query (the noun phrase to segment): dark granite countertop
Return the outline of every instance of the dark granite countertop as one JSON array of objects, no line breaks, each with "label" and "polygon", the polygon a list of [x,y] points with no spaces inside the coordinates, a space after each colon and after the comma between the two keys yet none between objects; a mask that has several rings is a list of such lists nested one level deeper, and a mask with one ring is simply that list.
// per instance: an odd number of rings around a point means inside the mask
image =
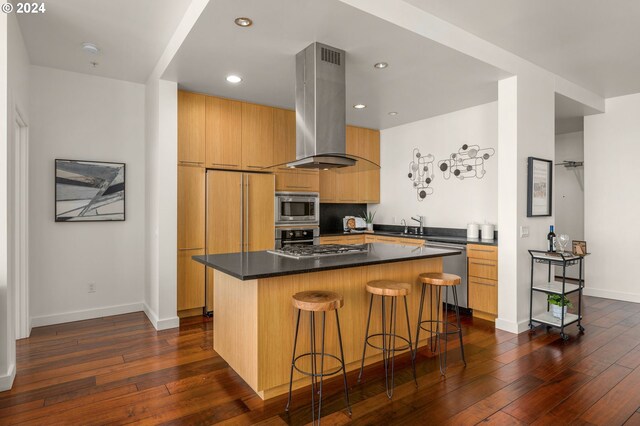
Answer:
[{"label": "dark granite countertop", "polygon": [[406,234],[397,232],[385,231],[375,231],[373,234],[360,232],[349,233],[341,232],[335,232],[321,233],[320,237],[355,235],[376,235],[397,237],[408,238],[421,239],[426,241],[459,244],[475,244],[497,246],[498,244],[497,240],[470,239],[465,236],[439,235],[424,235]]},{"label": "dark granite countertop", "polygon": [[292,259],[263,251],[257,252],[193,256],[194,260],[232,276],[241,280],[248,280],[322,271],[371,265],[440,257],[461,254],[458,250],[396,245],[380,243],[369,244],[369,253],[343,255],[306,259]]}]

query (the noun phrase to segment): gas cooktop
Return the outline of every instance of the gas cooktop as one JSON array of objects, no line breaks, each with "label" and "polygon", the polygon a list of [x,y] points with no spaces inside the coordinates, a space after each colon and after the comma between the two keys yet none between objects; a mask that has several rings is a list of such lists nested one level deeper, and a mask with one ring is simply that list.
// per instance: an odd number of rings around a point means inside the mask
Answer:
[{"label": "gas cooktop", "polygon": [[367,253],[368,251],[368,244],[356,245],[349,245],[327,244],[325,245],[288,245],[280,249],[268,251],[270,253],[286,257],[297,259],[315,258],[341,255]]}]

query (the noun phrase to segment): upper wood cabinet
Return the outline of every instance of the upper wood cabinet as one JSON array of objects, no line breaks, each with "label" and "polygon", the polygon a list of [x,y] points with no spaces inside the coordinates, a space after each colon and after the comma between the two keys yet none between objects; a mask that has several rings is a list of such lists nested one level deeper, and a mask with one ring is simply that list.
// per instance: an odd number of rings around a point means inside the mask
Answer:
[{"label": "upper wood cabinet", "polygon": [[255,170],[265,168],[273,165],[274,112],[275,108],[259,105],[247,103],[242,103],[242,169]]},{"label": "upper wood cabinet", "polygon": [[295,111],[274,108],[273,164],[281,166],[274,170],[276,174],[276,191],[307,192],[319,192],[319,177],[318,170],[294,170],[286,168],[286,163],[296,160],[296,132]]},{"label": "upper wood cabinet", "polygon": [[204,95],[182,91],[178,91],[178,161],[181,163],[204,164],[205,158],[205,110],[206,98]]},{"label": "upper wood cabinet", "polygon": [[178,186],[178,208],[177,212],[178,230],[177,234],[178,238],[178,249],[204,249],[205,245],[205,170],[201,167],[185,165],[179,165],[177,178]]},{"label": "upper wood cabinet", "polygon": [[210,96],[206,96],[206,166],[214,168],[236,169],[240,169],[242,164],[242,103],[238,101],[234,101]]},{"label": "upper wood cabinet", "polygon": [[[379,203],[380,197],[380,172],[377,167],[360,161],[354,167],[320,172],[320,196],[321,202],[334,203]],[[346,153],[364,158],[379,166],[380,160],[380,144],[379,131],[351,126],[346,127]]]},{"label": "upper wood cabinet", "polygon": [[[273,155],[274,164],[280,165],[296,160],[296,132],[295,111],[274,108]],[[278,169],[287,170],[284,165]]]}]

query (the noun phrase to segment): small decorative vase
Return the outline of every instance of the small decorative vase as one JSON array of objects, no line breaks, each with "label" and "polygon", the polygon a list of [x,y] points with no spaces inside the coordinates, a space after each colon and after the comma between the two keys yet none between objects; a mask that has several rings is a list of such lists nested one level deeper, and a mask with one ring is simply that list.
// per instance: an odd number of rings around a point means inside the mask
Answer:
[{"label": "small decorative vase", "polygon": [[367,223],[367,230],[369,231],[373,231],[373,223]]},{"label": "small decorative vase", "polygon": [[563,309],[564,311],[564,315],[566,319],[567,311],[567,306],[562,307],[558,305],[551,305],[551,309],[552,315],[556,318],[561,319],[562,317]]}]

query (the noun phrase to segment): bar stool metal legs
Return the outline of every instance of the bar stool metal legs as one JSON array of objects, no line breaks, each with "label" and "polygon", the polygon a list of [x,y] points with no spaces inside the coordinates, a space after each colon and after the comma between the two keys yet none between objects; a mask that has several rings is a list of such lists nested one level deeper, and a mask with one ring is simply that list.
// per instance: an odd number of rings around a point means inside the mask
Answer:
[{"label": "bar stool metal legs", "polygon": [[[448,274],[429,273],[420,275],[423,284],[419,312],[418,324],[416,332],[415,347],[413,355],[414,359],[417,355],[420,332],[422,330],[430,334],[430,347],[432,352],[438,351],[440,373],[445,376],[447,364],[447,351],[448,335],[457,333],[459,340],[462,360],[465,366],[467,366],[464,351],[460,316],[456,286],[459,282],[459,277]],[[430,299],[433,300],[432,293],[433,287],[435,287],[436,293],[436,319],[433,319],[433,310],[430,310],[430,315],[428,320],[423,320],[423,311],[427,284],[430,288]],[[448,294],[449,287],[451,287],[453,296],[455,316],[456,320],[455,324],[449,322],[448,317],[449,313]],[[443,301],[442,296],[442,290],[443,286],[445,290],[444,301],[444,307],[441,306]],[[441,308],[443,316],[440,319],[440,312]],[[429,328],[424,327],[428,322]],[[447,279],[443,281],[443,276]]]},{"label": "bar stool metal legs", "polygon": [[[312,423],[320,424],[322,412],[323,378],[329,376],[342,372],[344,384],[345,403],[347,407],[349,415],[351,415],[351,410],[348,393],[348,388],[342,341],[342,336],[340,327],[339,316],[337,309],[319,309],[309,310],[310,326],[310,352],[296,355],[298,337],[301,313],[302,309],[298,308],[293,346],[293,351],[291,364],[289,390],[287,404],[285,409],[288,413],[291,402],[292,394],[292,386],[294,369],[300,373],[311,377]],[[340,353],[339,357],[325,352],[326,310],[335,310],[336,323]],[[320,351],[317,350],[316,333],[316,312],[321,310]],[[338,361],[340,366],[332,371],[325,372],[325,358],[328,357]],[[302,358],[310,358],[311,371],[305,371],[299,368],[295,363]],[[303,293],[299,293],[294,296],[294,306],[296,306],[295,298]],[[316,413],[316,394],[318,399],[317,406],[317,416]]]},{"label": "bar stool metal legs", "polygon": [[[405,313],[408,333],[406,338],[397,334],[397,300],[399,295],[389,296],[381,295],[381,309],[382,329],[382,333],[369,334],[374,295],[377,295],[372,292],[370,298],[370,303],[367,321],[365,341],[364,342],[361,366],[358,378],[359,383],[362,377],[367,346],[377,349],[382,351],[385,376],[385,383],[387,396],[391,399],[394,391],[395,367],[395,353],[399,351],[408,350],[413,351],[413,343],[411,339],[410,323],[408,313],[408,307],[406,295],[408,290],[402,296],[404,300]],[[392,300],[391,301],[388,324],[389,328],[387,332],[387,296]],[[411,360],[414,379],[417,386],[417,380],[414,357],[412,355]],[[382,346],[375,345],[369,340],[376,337],[381,337],[382,341]],[[407,344],[399,347],[396,344],[396,338]],[[369,291],[370,282],[367,289]]]}]

